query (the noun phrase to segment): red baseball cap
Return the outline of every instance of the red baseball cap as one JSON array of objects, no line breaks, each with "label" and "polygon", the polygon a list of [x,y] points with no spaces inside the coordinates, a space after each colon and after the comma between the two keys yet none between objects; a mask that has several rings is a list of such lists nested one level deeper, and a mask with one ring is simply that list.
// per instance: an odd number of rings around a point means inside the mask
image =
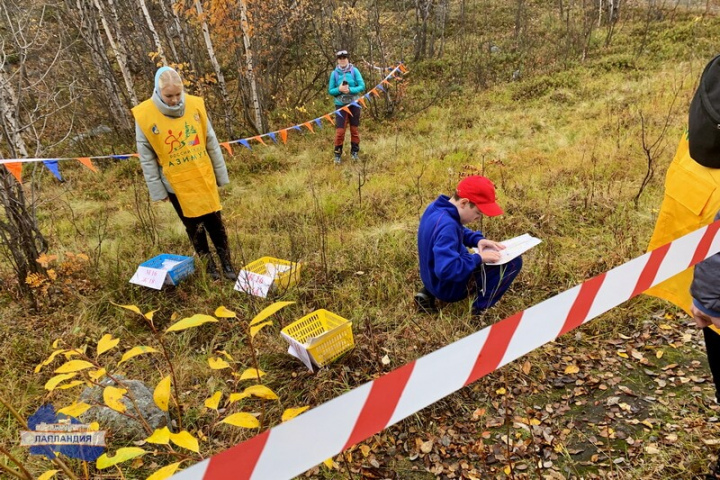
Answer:
[{"label": "red baseball cap", "polygon": [[466,198],[476,205],[479,210],[485,215],[490,216],[496,216],[504,213],[502,209],[496,202],[496,194],[494,185],[488,178],[481,176],[468,176],[459,182],[456,189],[457,195],[461,198]]}]

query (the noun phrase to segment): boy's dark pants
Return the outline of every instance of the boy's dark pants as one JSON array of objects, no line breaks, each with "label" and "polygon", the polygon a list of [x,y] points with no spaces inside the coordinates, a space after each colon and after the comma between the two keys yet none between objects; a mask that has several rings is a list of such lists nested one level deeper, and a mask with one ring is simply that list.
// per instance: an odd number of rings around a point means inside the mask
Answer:
[{"label": "boy's dark pants", "polygon": [[[482,265],[473,272],[477,296],[473,304],[473,313],[478,313],[493,306],[506,292],[522,268],[522,257],[517,257],[509,262],[500,266]],[[484,284],[485,288],[483,293],[482,289]],[[483,284],[483,275],[485,279]],[[718,341],[720,343],[720,335]]]},{"label": "boy's dark pants", "polygon": [[715,393],[717,401],[720,402],[720,335],[714,331],[709,327],[705,327],[703,330],[709,364],[715,386]]}]

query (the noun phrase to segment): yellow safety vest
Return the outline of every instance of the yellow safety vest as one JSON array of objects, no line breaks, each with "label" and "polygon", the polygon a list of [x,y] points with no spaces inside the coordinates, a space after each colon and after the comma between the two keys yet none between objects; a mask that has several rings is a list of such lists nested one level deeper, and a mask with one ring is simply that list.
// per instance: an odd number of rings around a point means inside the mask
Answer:
[{"label": "yellow safety vest", "polygon": [[221,206],[213,166],[206,148],[207,126],[207,115],[203,99],[195,96],[185,95],[185,111],[183,116],[175,118],[166,116],[160,112],[150,98],[132,109],[136,122],[148,140],[156,154],[164,175],[175,192],[185,217],[197,217],[221,210]]},{"label": "yellow safety vest", "polygon": [[[702,166],[691,158],[689,152],[687,132],[682,137],[675,156],[667,171],[664,197],[652,237],[647,251],[650,251],[711,223],[720,208],[720,170]],[[644,293],[668,300],[684,310],[689,314],[692,303],[690,288],[693,276],[693,268],[689,268],[652,288]]]}]

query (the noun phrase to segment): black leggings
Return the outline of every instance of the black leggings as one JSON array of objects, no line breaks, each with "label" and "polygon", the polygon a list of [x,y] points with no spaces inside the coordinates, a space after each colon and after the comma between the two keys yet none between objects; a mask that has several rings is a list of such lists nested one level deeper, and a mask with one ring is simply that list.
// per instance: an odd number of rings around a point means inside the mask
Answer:
[{"label": "black leggings", "polygon": [[176,195],[169,193],[169,199],[185,227],[187,235],[191,241],[196,252],[202,256],[210,255],[210,250],[207,237],[206,232],[209,234],[218,254],[222,256],[224,253],[228,252],[228,241],[227,234],[222,219],[220,211],[213,212],[199,217],[184,217],[182,210]]},{"label": "black leggings", "polygon": [[709,327],[705,327],[703,330],[704,337],[707,351],[708,361],[715,386],[716,399],[720,402],[720,334],[716,333]]}]

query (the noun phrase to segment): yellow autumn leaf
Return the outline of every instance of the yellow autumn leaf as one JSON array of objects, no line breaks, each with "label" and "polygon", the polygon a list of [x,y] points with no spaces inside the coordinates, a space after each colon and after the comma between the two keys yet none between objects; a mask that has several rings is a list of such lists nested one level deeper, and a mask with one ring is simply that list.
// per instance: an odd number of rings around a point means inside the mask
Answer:
[{"label": "yellow autumn leaf", "polygon": [[78,417],[92,407],[88,404],[83,402],[76,403],[58,410],[57,413],[61,413],[73,417]]},{"label": "yellow autumn leaf", "polygon": [[78,348],[66,350],[61,354],[67,359],[69,359],[74,356],[78,356],[85,353],[87,349],[87,345],[84,345],[79,348]]},{"label": "yellow autumn leaf", "polygon": [[288,305],[295,303],[296,302],[286,301],[284,302],[276,302],[270,305],[264,309],[257,315],[252,319],[249,325],[253,326],[261,322],[281,309]]},{"label": "yellow autumn leaf", "polygon": [[250,394],[246,393],[242,392],[244,393],[233,393],[229,395],[229,400],[227,401],[231,404],[237,401],[241,400],[250,396]]},{"label": "yellow autumn leaf", "polygon": [[170,441],[170,432],[167,426],[159,429],[155,429],[150,437],[149,437],[144,440],[148,443],[168,445]]},{"label": "yellow autumn leaf", "polygon": [[166,332],[181,331],[190,328],[196,327],[202,325],[206,323],[214,322],[218,322],[218,320],[212,316],[200,314],[196,314],[191,317],[185,318],[177,322],[166,329]]},{"label": "yellow autumn leaf", "polygon": [[620,357],[628,359],[629,357],[626,353],[622,352],[617,352]]},{"label": "yellow autumn leaf", "polygon": [[208,359],[208,363],[211,369],[218,370],[228,368],[230,367],[229,363],[222,359],[218,357],[212,357]]},{"label": "yellow autumn leaf", "polygon": [[35,373],[39,373],[42,368],[43,367],[51,363],[55,358],[58,355],[65,352],[65,349],[60,349],[62,350],[57,350],[53,351],[49,357],[41,363],[36,366],[34,371]]},{"label": "yellow autumn leaf", "polygon": [[85,381],[81,380],[76,380],[66,384],[58,386],[57,388],[62,390],[67,389],[68,389],[81,385],[85,384]]},{"label": "yellow autumn leaf", "polygon": [[222,397],[222,392],[220,391],[216,391],[212,396],[205,400],[204,404],[207,408],[215,410],[217,410],[221,399]]},{"label": "yellow autumn leaf", "polygon": [[76,372],[90,368],[94,366],[91,362],[83,360],[72,360],[65,363],[56,369],[54,373],[65,373]]},{"label": "yellow autumn leaf", "polygon": [[106,405],[110,408],[123,414],[126,410],[126,406],[121,402],[121,400],[124,394],[128,391],[125,389],[119,388],[112,386],[107,386],[103,391],[103,398]]},{"label": "yellow autumn leaf", "polygon": [[50,470],[45,472],[37,478],[39,479],[37,480],[48,480],[54,477],[59,470]]},{"label": "yellow autumn leaf", "polygon": [[109,457],[105,454],[101,455],[96,462],[96,467],[99,469],[104,469],[126,461],[143,455],[149,453],[138,447],[126,447],[118,449],[116,453],[113,457]]},{"label": "yellow autumn leaf", "polygon": [[673,327],[667,324],[661,324],[659,327],[660,329],[665,330],[673,330]]},{"label": "yellow autumn leaf", "polygon": [[331,469],[335,467],[336,463],[334,462],[333,458],[330,458],[323,461],[323,464],[327,467]]},{"label": "yellow autumn leaf", "polygon": [[264,376],[265,374],[266,373],[260,370],[256,370],[255,368],[247,368],[239,377],[240,381],[248,379],[252,379],[256,380],[260,377]]},{"label": "yellow autumn leaf", "polygon": [[106,334],[98,341],[97,348],[97,356],[98,356],[104,353],[118,345],[120,339],[118,338],[113,339],[111,334]]},{"label": "yellow autumn leaf", "polygon": [[361,445],[360,448],[360,450],[363,456],[364,457],[366,458],[369,454],[371,450],[371,448],[367,445]]},{"label": "yellow autumn leaf", "polygon": [[60,374],[53,377],[48,380],[45,385],[44,388],[49,391],[53,391],[60,383],[71,378],[75,377],[78,373],[67,373],[63,374]]},{"label": "yellow autumn leaf", "polygon": [[302,406],[304,407],[290,408],[286,409],[283,413],[281,418],[283,422],[291,419],[297,416],[303,412],[309,409],[309,406]]},{"label": "yellow autumn leaf", "polygon": [[224,357],[230,361],[234,361],[233,357],[225,351],[223,350],[221,351],[217,351],[217,353],[222,354]]},{"label": "yellow autumn leaf", "polygon": [[236,317],[236,313],[232,311],[223,306],[219,306],[215,311],[214,314],[216,317],[223,318],[232,318]]},{"label": "yellow autumn leaf", "polygon": [[177,462],[172,464],[171,464],[161,468],[156,471],[145,480],[164,480],[168,478],[174,474],[180,466],[181,462]]},{"label": "yellow autumn leaf", "polygon": [[152,321],[154,316],[154,312],[155,313],[160,309],[155,309],[157,310],[152,310],[144,314],[144,316],[147,320]]},{"label": "yellow autumn leaf", "polygon": [[263,385],[254,385],[246,388],[243,393],[252,395],[261,398],[268,400],[275,400],[280,398],[271,390],[267,387]]},{"label": "yellow autumn leaf", "polygon": [[130,350],[125,353],[122,357],[119,363],[120,364],[136,356],[147,353],[155,353],[159,351],[149,346],[136,346]]},{"label": "yellow autumn leaf", "polygon": [[170,441],[176,445],[185,448],[199,454],[199,445],[198,441],[195,437],[185,430],[184,430],[176,434],[170,432]]},{"label": "yellow autumn leaf", "polygon": [[664,353],[664,351],[660,350],[659,349],[656,353],[656,358],[658,358],[659,359],[663,357]]},{"label": "yellow autumn leaf", "polygon": [[172,376],[168,375],[159,382],[155,389],[153,394],[153,398],[155,403],[162,411],[167,412],[169,407],[169,401],[171,393],[171,377]]},{"label": "yellow autumn leaf", "polygon": [[230,415],[222,420],[221,423],[226,423],[235,426],[245,428],[260,428],[260,424],[258,420],[252,415],[248,413],[244,412],[241,412]]},{"label": "yellow autumn leaf", "polygon": [[135,305],[123,305],[117,304],[113,302],[109,302],[112,304],[119,307],[126,309],[135,313],[142,316],[142,313],[139,308]]},{"label": "yellow autumn leaf", "polygon": [[271,321],[266,321],[266,322],[253,326],[250,327],[250,335],[252,339],[260,330],[269,325],[271,325],[274,323]]},{"label": "yellow autumn leaf", "polygon": [[106,368],[100,368],[100,369],[88,372],[87,372],[89,377],[93,380],[97,381],[98,380],[105,376],[106,372]]},{"label": "yellow autumn leaf", "polygon": [[564,371],[565,374],[575,374],[579,372],[580,370],[578,366],[576,365],[570,365],[566,367]]},{"label": "yellow autumn leaf", "polygon": [[496,390],[496,394],[501,395],[505,395],[507,392],[507,390],[503,387],[500,388]]}]

